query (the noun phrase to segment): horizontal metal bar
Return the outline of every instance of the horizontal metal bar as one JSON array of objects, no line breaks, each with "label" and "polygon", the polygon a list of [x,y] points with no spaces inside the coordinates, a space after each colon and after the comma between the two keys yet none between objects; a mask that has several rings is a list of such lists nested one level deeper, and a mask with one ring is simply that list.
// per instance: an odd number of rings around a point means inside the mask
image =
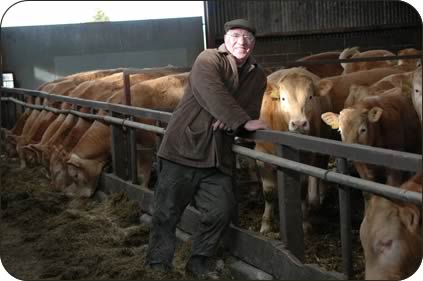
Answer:
[{"label": "horizontal metal bar", "polygon": [[137,129],[141,129],[160,134],[164,134],[165,130],[166,129],[155,126],[147,124],[141,123],[125,119],[113,117],[111,116],[104,116],[103,120],[108,123],[124,126]]},{"label": "horizontal metal bar", "polygon": [[[414,154],[410,153],[379,148],[356,144],[344,144],[338,141],[309,136],[287,132],[279,132],[268,130],[260,130],[248,135],[247,137],[256,140],[262,140],[274,143],[287,145],[300,150],[330,155],[336,157],[345,158],[354,161],[358,161],[388,167],[399,170],[416,172],[421,170],[422,160],[422,156],[418,154]],[[127,115],[135,115],[167,122],[172,113],[140,108],[136,108],[118,104],[108,104],[107,108],[112,111]],[[46,106],[41,108],[47,110]],[[21,105],[25,104],[19,101]]]},{"label": "horizontal metal bar", "polygon": [[172,114],[170,112],[154,110],[140,107],[130,106],[125,105],[121,104],[109,104],[108,109],[110,111],[126,115],[132,115],[140,117],[149,118],[165,122],[168,122]]},{"label": "horizontal metal bar", "polygon": [[391,198],[413,203],[422,206],[422,194],[393,187],[350,176],[327,170],[315,167],[289,160],[265,153],[260,152],[244,147],[236,145],[232,146],[233,151],[239,154],[275,165],[281,168],[287,169],[304,174],[306,174],[325,180],[335,183],[352,187],[360,190],[377,194]]},{"label": "horizontal metal bar", "polygon": [[245,137],[250,139],[270,141],[271,143],[284,144],[300,150],[313,152],[322,154],[331,155],[335,157],[346,158],[350,160],[363,162],[388,167],[399,170],[416,172],[421,170],[422,160],[422,155],[404,152],[357,144],[345,144],[340,141],[292,133],[290,132],[277,132],[269,130],[259,130]]},{"label": "horizontal metal bar", "polygon": [[[143,69],[127,68],[122,72],[125,74],[136,74],[147,73],[151,73],[158,72],[156,71],[161,69],[159,68],[155,68],[147,69],[149,68]],[[191,68],[189,67],[171,67],[167,69],[169,70],[173,70],[177,72],[187,72],[191,70]],[[161,68],[164,70],[166,70],[166,68]]]},{"label": "horizontal metal bar", "polygon": [[[101,109],[115,112],[126,115],[132,115],[140,117],[149,118],[165,122],[168,122],[172,114],[168,112],[148,109],[139,107],[129,106],[119,104],[115,104],[104,102],[95,101],[84,99],[72,97],[63,96],[59,96],[37,91],[34,92],[38,94],[33,96],[37,96],[49,99],[51,101],[58,101],[70,103],[75,104],[80,106],[89,107],[97,109]],[[6,90],[4,91],[18,94],[25,95],[26,91],[33,92],[35,91],[16,88],[1,88]],[[23,103],[19,103],[22,105],[37,109],[46,109],[44,108],[39,108],[33,107],[29,104],[25,105]],[[2,100],[6,98],[3,96]],[[14,100],[15,103],[18,100]]]}]

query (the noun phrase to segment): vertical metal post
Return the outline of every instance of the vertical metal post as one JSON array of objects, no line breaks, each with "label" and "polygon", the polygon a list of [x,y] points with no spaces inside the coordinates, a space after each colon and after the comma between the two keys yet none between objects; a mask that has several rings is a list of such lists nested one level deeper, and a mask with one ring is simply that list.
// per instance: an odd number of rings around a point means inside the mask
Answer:
[{"label": "vertical metal post", "polygon": [[[130,178],[134,184],[139,184],[138,176],[137,159],[137,152],[136,133],[136,129],[132,128],[129,128],[128,133],[128,140],[129,150],[128,148],[129,156],[129,170]],[[132,121],[134,120],[133,115],[128,118]]]},{"label": "vertical metal post", "polygon": [[[127,140],[128,150],[127,148],[128,155],[127,160],[128,158],[128,173],[129,177],[134,184],[139,184],[138,177],[137,158],[136,129],[132,128],[127,128]],[[130,77],[129,72],[123,71],[124,87],[125,104],[131,107]],[[129,120],[134,121],[133,116],[129,116]]]},{"label": "vertical metal post", "polygon": [[216,3],[213,2],[215,1],[203,1],[204,5],[205,23],[205,28],[206,36],[207,40],[205,48],[215,48],[216,46],[216,33],[217,33],[215,29],[216,28],[216,24],[213,16],[215,15],[216,7]]},{"label": "vertical metal post", "polygon": [[[351,188],[347,186],[338,186],[339,199],[340,221],[341,242],[342,250],[342,255],[343,271],[347,279],[351,279],[353,273],[352,254],[352,237],[351,230],[352,232],[351,219]],[[337,158],[336,161],[337,172],[344,174],[348,173],[347,163],[346,159],[341,158]]]},{"label": "vertical metal post", "polygon": [[[161,168],[160,165],[159,156],[158,158],[157,153],[161,144],[163,137],[162,135],[158,134],[156,134],[156,143],[155,147],[156,155],[156,172],[158,176]],[[162,127],[162,122],[160,120],[156,120],[155,125],[158,127]]]},{"label": "vertical metal post", "polygon": [[[301,204],[301,193],[300,176],[297,174],[289,171],[278,169],[277,174],[278,197],[279,203],[280,229],[281,239],[285,242],[287,247],[300,261],[304,261],[304,236],[302,224],[303,220]],[[282,145],[277,145],[277,156],[283,157],[283,158],[299,162],[300,158],[298,150]]]},{"label": "vertical metal post", "polygon": [[[113,173],[124,180],[128,180],[128,174],[125,168],[127,166],[126,163],[127,147],[125,141],[125,136],[124,131],[122,127],[118,125],[113,124],[111,125],[112,135],[112,161]],[[113,112],[110,112],[111,116],[116,117],[122,117],[117,114]]]},{"label": "vertical metal post", "polygon": [[[9,120],[8,129],[10,129],[14,127],[16,123],[17,119],[17,106],[15,102],[10,102],[8,106],[9,110]],[[14,97],[15,97],[15,95],[11,95]]]}]

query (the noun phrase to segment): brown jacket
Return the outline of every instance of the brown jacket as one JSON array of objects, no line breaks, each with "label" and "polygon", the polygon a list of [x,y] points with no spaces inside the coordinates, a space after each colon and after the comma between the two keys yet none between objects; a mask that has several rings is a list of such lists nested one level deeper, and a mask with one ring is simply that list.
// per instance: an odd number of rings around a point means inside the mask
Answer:
[{"label": "brown jacket", "polygon": [[221,130],[213,131],[212,124],[218,119],[236,132],[249,120],[259,118],[262,99],[266,86],[267,81],[264,72],[256,63],[253,57],[249,58],[239,74],[234,57],[230,54],[223,44],[217,49],[207,49],[198,56],[191,70],[188,83],[183,97],[173,113],[172,117],[167,127],[164,138],[158,153],[160,157],[183,165],[202,168],[209,167],[218,167],[222,172],[232,175],[233,157],[232,147],[234,136],[226,134]]}]

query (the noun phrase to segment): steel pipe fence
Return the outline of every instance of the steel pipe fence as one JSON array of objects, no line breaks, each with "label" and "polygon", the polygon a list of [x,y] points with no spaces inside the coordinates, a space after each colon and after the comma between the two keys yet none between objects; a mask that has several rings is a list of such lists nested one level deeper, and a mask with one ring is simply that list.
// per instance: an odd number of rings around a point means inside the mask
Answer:
[{"label": "steel pipe fence", "polygon": [[[272,142],[277,145],[277,156],[263,153],[237,145],[233,145],[233,151],[238,154],[274,165],[277,169],[280,217],[281,225],[280,230],[287,247],[301,262],[304,258],[304,236],[302,228],[301,200],[299,189],[300,184],[296,174],[307,174],[329,182],[337,184],[340,191],[340,220],[344,275],[350,277],[352,273],[351,230],[351,213],[349,193],[351,188],[422,206],[422,197],[420,193],[405,190],[347,175],[346,160],[366,162],[391,168],[414,172],[420,171],[422,160],[421,155],[359,145],[350,145],[337,141],[284,132],[279,132],[268,130],[261,130],[249,135],[248,139]],[[158,135],[164,135],[165,129],[161,127],[141,123],[131,120],[135,117],[140,117],[154,119],[161,123],[169,121],[171,113],[123,105],[59,96],[33,90],[1,88],[1,103],[7,105],[11,104],[32,108],[38,110],[46,110],[55,113],[73,114],[82,118],[101,121],[111,125],[113,139],[112,154],[114,173],[125,180],[131,179],[136,184],[136,177],[133,165],[134,160],[127,161],[128,155],[134,154],[134,150],[127,147],[130,142],[122,142],[123,139],[129,139],[121,129],[125,127],[152,132]],[[300,151],[307,151],[331,155],[337,159],[337,172],[308,165],[298,162]],[[22,97],[27,95],[41,97],[49,101],[59,101],[74,104],[73,109],[62,110],[44,104],[40,105],[30,104],[22,101]],[[92,113],[84,113],[76,110],[78,106],[107,111],[109,115],[100,115]],[[119,149],[119,145],[127,146]]]}]

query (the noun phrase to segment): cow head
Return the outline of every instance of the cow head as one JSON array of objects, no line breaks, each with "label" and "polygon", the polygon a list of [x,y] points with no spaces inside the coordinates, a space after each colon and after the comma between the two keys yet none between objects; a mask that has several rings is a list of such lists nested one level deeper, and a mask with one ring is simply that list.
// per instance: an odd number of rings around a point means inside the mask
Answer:
[{"label": "cow head", "polygon": [[422,121],[422,69],[421,65],[420,65],[413,74],[413,91],[412,98],[413,104],[419,116],[421,123]]},{"label": "cow head", "polygon": [[72,153],[66,163],[67,168],[67,172],[69,176],[70,181],[70,185],[66,186],[65,191],[68,194],[72,196],[83,197],[89,197],[94,194],[97,184],[100,175],[103,168],[107,161],[103,161],[88,159],[81,159],[77,154]]},{"label": "cow head", "polygon": [[16,138],[20,136],[10,135],[12,134],[6,134],[5,139],[5,150],[8,156],[11,157],[15,157],[18,155],[16,147],[17,143],[17,139]]},{"label": "cow head", "polygon": [[299,73],[291,73],[281,78],[277,83],[269,81],[269,88],[272,90],[271,97],[279,100],[281,112],[286,116],[289,131],[304,134],[309,134],[314,111],[319,108],[318,105],[319,102],[318,97],[322,95],[326,95],[332,87],[332,83],[329,81],[322,81],[316,82],[315,79]]},{"label": "cow head", "polygon": [[53,146],[49,164],[50,177],[52,181],[52,184],[58,189],[63,189],[68,185],[71,183],[70,180],[67,170],[66,164],[67,158],[67,154],[62,150],[58,148],[54,147]]},{"label": "cow head", "polygon": [[[365,261],[365,278],[369,280],[399,280],[404,279],[412,275],[419,267],[422,258],[421,215],[421,210],[416,206],[410,203],[396,202],[377,196],[372,195],[366,205],[365,215],[360,228],[360,239],[364,251]],[[400,187],[407,189],[404,185],[410,184],[407,182]],[[420,193],[421,191],[421,182],[420,184]]]},{"label": "cow head", "polygon": [[33,166],[38,163],[40,158],[41,152],[37,147],[36,145],[31,144],[23,147],[22,148],[24,159],[25,163],[26,161],[27,166]]},{"label": "cow head", "polygon": [[359,107],[345,108],[338,114],[331,112],[324,113],[321,117],[323,121],[334,129],[338,129],[341,135],[342,141],[346,143],[354,143],[367,145],[371,145],[374,139],[374,131],[371,127],[379,121],[383,113],[383,109],[376,106],[370,109]]}]

